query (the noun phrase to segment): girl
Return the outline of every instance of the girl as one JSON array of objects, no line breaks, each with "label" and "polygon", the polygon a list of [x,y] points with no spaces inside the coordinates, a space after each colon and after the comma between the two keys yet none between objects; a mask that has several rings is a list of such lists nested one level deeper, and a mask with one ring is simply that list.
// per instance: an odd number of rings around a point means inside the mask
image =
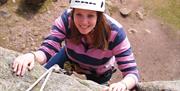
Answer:
[{"label": "girl", "polygon": [[[116,83],[110,84],[108,91],[124,91],[128,89],[132,89],[137,83],[139,78],[137,67],[132,51],[130,44],[126,35],[121,25],[116,21],[108,15],[104,14],[105,6],[105,0],[70,0],[70,9],[66,10],[61,16],[56,19],[53,25],[50,33],[48,37],[44,41],[39,49],[35,52],[31,52],[20,56],[15,59],[13,64],[13,68],[17,75],[23,75],[27,68],[32,69],[34,65],[35,60],[42,64],[46,63],[45,68],[49,68],[58,63],[60,67],[64,68],[64,63],[68,60],[76,65],[79,69],[74,71],[81,73],[86,75],[87,79],[92,80],[100,84],[103,84],[109,81],[114,71],[114,63],[117,63],[119,69],[123,75],[123,79]],[[65,47],[60,46],[62,41],[65,41]]]}]

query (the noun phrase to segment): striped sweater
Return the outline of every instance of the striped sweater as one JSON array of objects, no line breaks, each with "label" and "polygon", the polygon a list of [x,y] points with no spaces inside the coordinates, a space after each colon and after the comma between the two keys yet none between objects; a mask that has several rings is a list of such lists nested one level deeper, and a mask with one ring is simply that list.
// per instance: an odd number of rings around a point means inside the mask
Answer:
[{"label": "striped sweater", "polygon": [[98,74],[102,74],[112,67],[113,65],[114,67],[114,63],[117,63],[119,69],[122,73],[123,76],[126,76],[128,74],[132,74],[137,78],[139,78],[139,76],[136,63],[132,51],[130,44],[126,35],[122,27],[119,23],[109,16],[105,15],[110,25],[111,29],[111,33],[109,41],[109,47],[107,50],[103,50],[94,48],[87,49],[83,42],[81,44],[77,45],[72,43],[67,37],[67,36],[70,31],[69,27],[70,15],[71,10],[69,9],[56,19],[53,25],[50,33],[47,38],[46,37],[39,49],[40,50],[44,52],[47,58],[47,61],[58,52],[61,48],[61,42],[65,40],[65,48],[67,56],[73,61],[79,64],[80,67],[84,69],[90,70],[95,69]]}]

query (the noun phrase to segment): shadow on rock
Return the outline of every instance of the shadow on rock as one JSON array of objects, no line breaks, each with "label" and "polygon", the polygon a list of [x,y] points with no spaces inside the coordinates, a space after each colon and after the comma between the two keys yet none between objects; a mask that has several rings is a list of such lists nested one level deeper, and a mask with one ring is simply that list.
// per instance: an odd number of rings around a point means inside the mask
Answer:
[{"label": "shadow on rock", "polygon": [[38,14],[38,12],[41,8],[46,0],[21,0],[17,10],[16,13],[23,17],[27,19],[31,19],[37,12]]},{"label": "shadow on rock", "polygon": [[0,6],[6,3],[8,1],[6,0],[0,0]]}]

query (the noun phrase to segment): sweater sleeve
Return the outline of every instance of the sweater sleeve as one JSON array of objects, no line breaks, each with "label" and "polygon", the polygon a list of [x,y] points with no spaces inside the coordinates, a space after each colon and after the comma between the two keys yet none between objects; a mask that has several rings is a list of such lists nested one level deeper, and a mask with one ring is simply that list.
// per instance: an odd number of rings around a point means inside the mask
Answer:
[{"label": "sweater sleeve", "polygon": [[137,80],[138,78],[139,80],[139,75],[136,62],[134,56],[132,52],[132,49],[129,41],[125,33],[122,28],[117,27],[115,28],[114,28],[116,32],[113,34],[115,35],[113,43],[113,53],[115,56],[116,61],[118,65],[119,70],[122,72],[123,77],[125,77],[127,75],[131,74],[135,76]]},{"label": "sweater sleeve", "polygon": [[51,28],[49,35],[45,38],[40,47],[39,50],[43,51],[45,54],[47,59],[46,62],[60,50],[62,46],[61,45],[62,41],[66,38],[68,27],[68,12],[67,9],[64,13],[55,20]]}]

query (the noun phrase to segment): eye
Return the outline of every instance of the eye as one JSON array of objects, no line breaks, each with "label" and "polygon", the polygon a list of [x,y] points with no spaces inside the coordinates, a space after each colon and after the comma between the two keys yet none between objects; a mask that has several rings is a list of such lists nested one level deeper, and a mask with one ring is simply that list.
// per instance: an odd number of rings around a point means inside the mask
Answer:
[{"label": "eye", "polygon": [[96,16],[94,15],[90,15],[92,14],[88,15],[88,18],[92,18]]},{"label": "eye", "polygon": [[77,15],[75,16],[81,17],[83,15],[79,13],[78,13],[74,15]]}]

